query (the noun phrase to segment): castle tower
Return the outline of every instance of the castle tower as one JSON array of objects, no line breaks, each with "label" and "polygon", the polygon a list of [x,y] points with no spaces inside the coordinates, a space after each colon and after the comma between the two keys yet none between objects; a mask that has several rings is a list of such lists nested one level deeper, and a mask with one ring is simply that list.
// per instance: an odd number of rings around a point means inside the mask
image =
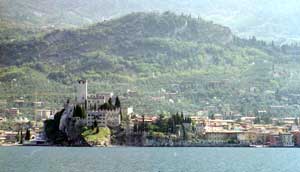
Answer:
[{"label": "castle tower", "polygon": [[77,84],[76,90],[77,92],[76,100],[78,104],[85,104],[87,99],[87,80],[79,80]]}]

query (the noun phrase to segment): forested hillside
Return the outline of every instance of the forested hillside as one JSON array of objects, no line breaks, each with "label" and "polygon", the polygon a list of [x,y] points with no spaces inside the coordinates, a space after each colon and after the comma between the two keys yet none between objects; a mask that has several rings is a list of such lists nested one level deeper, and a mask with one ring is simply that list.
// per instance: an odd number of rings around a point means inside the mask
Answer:
[{"label": "forested hillside", "polygon": [[[26,40],[0,44],[0,80],[1,84],[0,91],[2,99],[12,99],[21,95],[30,99],[47,100],[50,105],[57,106],[67,97],[74,98],[74,84],[77,79],[87,79],[90,85],[89,92],[97,92],[112,91],[124,97],[124,104],[133,105],[137,112],[146,113],[160,113],[164,111],[174,112],[178,111],[191,112],[208,109],[215,112],[234,111],[239,111],[244,115],[263,109],[268,109],[274,105],[284,105],[287,109],[276,115],[297,115],[299,110],[298,100],[294,96],[299,94],[300,87],[299,76],[299,48],[295,46],[278,46],[258,40],[254,37],[250,39],[242,39],[237,37],[227,28],[202,19],[166,12],[161,14],[157,13],[134,13],[113,20],[109,20],[79,29],[63,30],[57,30]],[[127,90],[137,91],[135,95],[127,95]]]},{"label": "forested hillside", "polygon": [[[0,22],[5,21],[28,27],[32,29],[45,30],[52,30],[58,28],[80,27],[102,21],[118,17],[133,12],[142,12],[157,11],[161,12],[168,11],[172,11],[178,14],[182,13],[196,17],[200,16],[208,20],[212,20],[220,24],[231,27],[235,33],[247,38],[253,35],[260,38],[271,40],[275,40],[279,43],[284,43],[294,41],[299,41],[300,33],[298,29],[299,23],[299,12],[298,8],[300,4],[299,0],[289,0],[289,4],[284,0],[230,0],[226,1],[222,0],[183,0],[150,0],[91,0],[87,1],[77,0],[45,0],[41,1],[31,0],[0,0]],[[15,39],[10,37],[4,40]],[[6,34],[6,32],[1,32],[1,35]]]}]

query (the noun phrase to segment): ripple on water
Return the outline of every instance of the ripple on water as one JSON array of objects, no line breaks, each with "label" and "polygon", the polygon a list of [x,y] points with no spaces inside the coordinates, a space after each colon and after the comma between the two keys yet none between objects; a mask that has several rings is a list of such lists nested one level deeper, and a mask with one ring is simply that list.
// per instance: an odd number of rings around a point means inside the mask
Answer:
[{"label": "ripple on water", "polygon": [[130,147],[98,148],[78,148],[56,147],[0,147],[0,162],[1,172],[41,172],[45,171],[50,172],[89,172],[93,171],[106,172],[186,172],[252,172],[290,172],[300,168],[298,161],[300,158],[300,149],[276,149],[268,148],[264,149],[242,148],[134,148]]}]

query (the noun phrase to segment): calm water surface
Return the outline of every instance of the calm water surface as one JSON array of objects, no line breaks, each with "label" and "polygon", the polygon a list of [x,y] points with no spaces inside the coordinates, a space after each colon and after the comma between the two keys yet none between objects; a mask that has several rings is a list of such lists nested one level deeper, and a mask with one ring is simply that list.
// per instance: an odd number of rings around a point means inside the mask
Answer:
[{"label": "calm water surface", "polygon": [[275,149],[269,148],[265,149],[243,148],[126,148],[122,147],[118,148],[67,148],[45,147],[0,147],[0,172],[91,172],[285,172],[300,171],[300,149]]}]

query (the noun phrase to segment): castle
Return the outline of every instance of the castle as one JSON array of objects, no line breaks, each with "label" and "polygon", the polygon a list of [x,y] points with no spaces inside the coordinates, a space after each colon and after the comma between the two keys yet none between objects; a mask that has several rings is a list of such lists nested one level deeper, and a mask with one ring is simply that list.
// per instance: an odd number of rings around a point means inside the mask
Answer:
[{"label": "castle", "polygon": [[120,107],[110,108],[103,108],[103,105],[110,103],[107,101],[115,99],[113,93],[92,94],[88,94],[88,84],[87,80],[79,80],[76,86],[77,95],[76,98],[76,103],[85,109],[87,114],[86,121],[86,125],[89,126],[93,126],[96,122],[98,127],[118,127],[121,123],[121,109]]}]

